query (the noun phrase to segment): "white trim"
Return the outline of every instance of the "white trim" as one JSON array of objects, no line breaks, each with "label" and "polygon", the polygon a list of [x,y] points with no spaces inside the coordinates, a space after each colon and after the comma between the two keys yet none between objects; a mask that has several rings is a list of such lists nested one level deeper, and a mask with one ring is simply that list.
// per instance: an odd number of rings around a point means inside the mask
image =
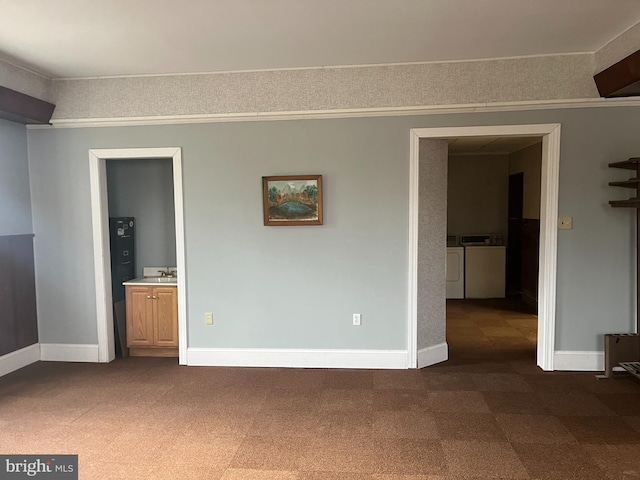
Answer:
[{"label": "white trim", "polygon": [[[538,350],[537,364],[544,370],[554,370],[556,293],[557,247],[557,220],[560,152],[560,124],[534,124],[532,125],[514,125],[431,128],[412,129],[410,147],[410,215],[416,215],[419,200],[417,188],[413,187],[418,172],[419,156],[419,138],[443,139],[458,137],[499,136],[543,136],[541,193],[539,283]],[[417,306],[417,274],[418,232],[416,227],[410,228],[409,255],[411,263],[409,267],[410,273],[408,297],[408,331],[417,330],[417,317],[415,313]],[[418,346],[409,335],[412,342],[408,344],[409,359]],[[410,226],[417,220],[410,216]]]},{"label": "white trim", "polygon": [[604,352],[600,351],[556,351],[554,355],[554,362],[555,370],[562,371],[587,371],[602,372],[604,369]]},{"label": "white trim", "polygon": [[374,369],[407,369],[407,352],[403,350],[341,350],[267,349],[227,348],[188,348],[187,353],[187,366],[227,366],[250,367],[279,367],[302,368],[351,368]]},{"label": "white trim", "polygon": [[44,344],[40,343],[40,360],[45,361],[78,362],[83,362],[96,363],[101,362],[99,354],[99,345],[95,344]]},{"label": "white trim", "polygon": [[40,360],[40,347],[38,343],[32,345],[4,355],[0,356],[0,377],[1,377]]},{"label": "white trim", "polygon": [[112,303],[110,252],[110,245],[108,225],[108,213],[106,167],[106,163],[97,153],[90,149],[89,153],[90,183],[93,237],[96,303],[97,317],[97,334],[99,350],[98,362],[111,362],[115,357],[115,347]]},{"label": "white trim", "polygon": [[418,359],[418,368],[422,368],[439,363],[443,362],[448,360],[448,344],[446,342],[433,346],[424,348],[419,350],[417,355]]},{"label": "white trim", "polygon": [[177,281],[178,297],[179,364],[186,364],[187,336],[186,271],[184,231],[184,218],[181,147],[176,147],[159,148],[92,149],[89,151],[94,255],[99,362],[109,362],[115,358],[115,352],[111,284],[110,253],[108,223],[108,207],[106,181],[106,159],[133,159],[172,158],[173,166],[177,268],[180,273]]},{"label": "white trim", "polygon": [[557,123],[554,128],[543,137],[541,175],[540,208],[539,274],[538,283],[538,327],[537,364],[544,370],[550,371],[554,370],[556,298],[557,252],[557,242],[558,230],[557,226],[559,191],[560,135],[561,127]]},{"label": "white trim", "polygon": [[178,296],[178,306],[179,354],[179,365],[187,365],[187,309],[186,286],[185,273],[186,275],[186,254],[183,195],[182,160],[181,153],[181,149],[178,147],[173,156],[173,179],[174,197],[175,219],[176,251],[176,266],[179,273],[177,290]]},{"label": "white trim", "polygon": [[210,114],[141,116],[124,117],[51,119],[52,125],[27,125],[27,129],[74,128],[97,127],[134,126],[228,122],[315,119],[351,118],[394,116],[482,113],[533,110],[551,110],[571,108],[616,107],[631,107],[640,106],[640,100],[636,96],[627,98],[613,98],[609,99],[599,98],[524,101],[442,105],[362,108],[346,109],[267,112],[226,113]]},{"label": "white trim", "polygon": [[416,298],[415,302],[409,300],[408,309],[409,324],[407,330],[408,334],[407,343],[407,364],[409,368],[418,368],[417,341],[417,307],[418,283],[417,279],[418,271],[418,247],[419,215],[419,138],[412,129],[410,132],[410,153],[411,151],[409,178],[409,224],[408,239],[409,243],[408,248],[408,291],[410,300]]}]

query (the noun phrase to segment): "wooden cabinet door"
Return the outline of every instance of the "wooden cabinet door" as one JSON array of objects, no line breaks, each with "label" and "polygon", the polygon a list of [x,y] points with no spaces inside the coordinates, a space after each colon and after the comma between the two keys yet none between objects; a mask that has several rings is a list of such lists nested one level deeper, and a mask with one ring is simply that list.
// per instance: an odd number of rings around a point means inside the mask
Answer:
[{"label": "wooden cabinet door", "polygon": [[176,287],[155,287],[152,294],[155,298],[153,302],[155,323],[154,335],[155,345],[161,347],[178,347],[178,331],[177,294]]},{"label": "wooden cabinet door", "polygon": [[154,344],[154,333],[153,308],[155,301],[153,298],[153,288],[144,286],[126,286],[126,308],[127,330],[127,346],[150,346]]}]

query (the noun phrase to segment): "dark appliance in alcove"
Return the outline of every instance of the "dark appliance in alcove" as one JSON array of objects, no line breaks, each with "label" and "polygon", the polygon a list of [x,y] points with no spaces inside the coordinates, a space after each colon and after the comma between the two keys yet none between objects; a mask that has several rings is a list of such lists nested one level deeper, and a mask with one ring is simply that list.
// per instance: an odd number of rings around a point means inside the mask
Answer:
[{"label": "dark appliance in alcove", "polygon": [[125,297],[125,288],[121,283],[135,278],[135,262],[134,243],[135,221],[133,217],[109,217],[111,264],[112,294],[114,309],[114,320],[116,353],[118,357],[126,356],[127,351],[126,344],[126,324],[122,314]]}]

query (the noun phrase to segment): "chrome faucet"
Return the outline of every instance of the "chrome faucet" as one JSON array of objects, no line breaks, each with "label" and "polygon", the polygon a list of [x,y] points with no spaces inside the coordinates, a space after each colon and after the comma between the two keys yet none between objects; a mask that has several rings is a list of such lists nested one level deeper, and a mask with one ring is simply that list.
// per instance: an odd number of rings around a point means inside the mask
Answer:
[{"label": "chrome faucet", "polygon": [[174,270],[170,270],[168,267],[164,270],[158,270],[158,273],[159,271],[161,277],[177,277],[177,272]]}]

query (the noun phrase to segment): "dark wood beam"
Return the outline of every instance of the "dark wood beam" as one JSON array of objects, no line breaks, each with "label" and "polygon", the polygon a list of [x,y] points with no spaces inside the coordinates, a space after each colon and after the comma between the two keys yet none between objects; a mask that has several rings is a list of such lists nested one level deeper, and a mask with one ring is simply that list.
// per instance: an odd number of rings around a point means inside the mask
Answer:
[{"label": "dark wood beam", "polygon": [[19,92],[0,86],[0,118],[23,124],[48,124],[55,108],[55,105]]},{"label": "dark wood beam", "polygon": [[594,80],[601,96],[606,98],[619,97],[640,96],[640,50],[639,50],[594,76]]}]

